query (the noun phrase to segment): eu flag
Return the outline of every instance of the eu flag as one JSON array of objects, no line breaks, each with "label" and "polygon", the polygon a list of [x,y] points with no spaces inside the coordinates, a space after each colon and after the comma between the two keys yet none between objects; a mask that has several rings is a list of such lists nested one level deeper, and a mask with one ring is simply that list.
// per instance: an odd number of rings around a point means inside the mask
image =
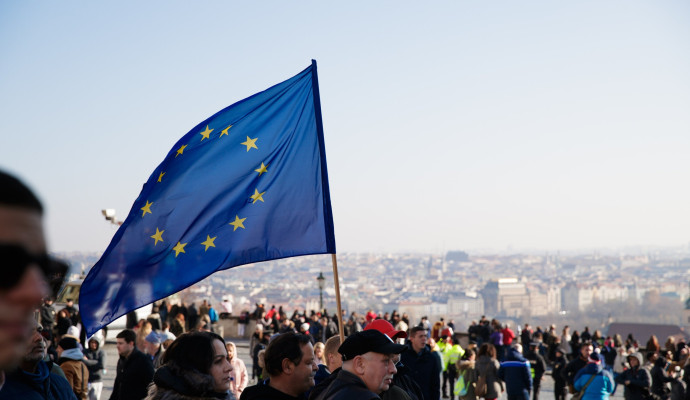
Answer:
[{"label": "eu flag", "polygon": [[312,65],[297,75],[266,90],[225,108],[196,126],[180,139],[150,176],[130,212],[101,258],[94,266],[82,284],[79,303],[83,323],[88,336],[128,312],[177,292],[218,271],[249,263],[301,255],[331,253],[336,251],[328,182],[316,67],[313,60]]}]

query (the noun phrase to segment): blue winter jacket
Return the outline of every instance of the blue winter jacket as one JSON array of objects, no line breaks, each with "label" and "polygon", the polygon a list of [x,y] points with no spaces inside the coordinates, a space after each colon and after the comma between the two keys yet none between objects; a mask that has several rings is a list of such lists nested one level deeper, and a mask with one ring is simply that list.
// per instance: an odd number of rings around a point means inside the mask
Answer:
[{"label": "blue winter jacket", "polygon": [[39,400],[47,399],[52,400],[77,400],[75,395],[70,385],[66,379],[56,374],[50,372],[48,365],[43,361],[39,361],[37,368],[37,373],[29,373],[19,369],[7,375],[5,384],[0,391],[0,400],[6,399]]},{"label": "blue winter jacket", "polygon": [[607,400],[614,389],[614,380],[610,372],[602,368],[600,364],[589,363],[577,373],[574,379],[574,387],[576,391],[580,391],[587,383],[592,376],[595,375],[595,377],[585,390],[582,400]]},{"label": "blue winter jacket", "polygon": [[521,353],[514,348],[511,348],[508,353],[505,361],[501,363],[498,373],[498,377],[505,382],[506,390],[509,395],[520,395],[524,393],[524,391],[531,391],[532,385],[531,367],[529,361],[524,358]]}]

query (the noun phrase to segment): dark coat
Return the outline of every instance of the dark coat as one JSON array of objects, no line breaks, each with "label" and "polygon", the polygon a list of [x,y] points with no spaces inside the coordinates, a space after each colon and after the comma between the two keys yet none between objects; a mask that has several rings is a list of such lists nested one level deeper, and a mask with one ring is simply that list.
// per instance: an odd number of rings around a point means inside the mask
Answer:
[{"label": "dark coat", "polygon": [[505,389],[503,381],[498,378],[498,372],[500,365],[498,361],[486,355],[483,355],[478,357],[477,361],[475,363],[478,379],[483,376],[486,382],[487,388],[487,392],[484,398],[498,398]]},{"label": "dark coat", "polygon": [[544,358],[536,351],[529,351],[526,356],[530,364],[531,369],[534,371],[534,381],[540,381],[546,370],[546,362]]},{"label": "dark coat", "polygon": [[653,367],[650,372],[652,380],[651,392],[665,399],[670,397],[670,389],[668,383],[672,382],[675,379],[667,374],[666,369],[666,364],[667,362],[665,358],[659,357],[655,362]]},{"label": "dark coat", "polygon": [[113,391],[110,398],[112,400],[135,400],[144,399],[147,395],[147,387],[152,381],[154,374],[154,368],[150,357],[135,348],[128,358],[121,357],[118,361],[117,368],[117,373],[113,387]]},{"label": "dark coat", "polygon": [[532,388],[532,380],[530,368],[530,363],[516,349],[511,348],[507,354],[506,361],[502,362],[498,372],[498,377],[505,382],[506,390],[509,395],[519,395],[523,393],[523,391],[530,391]]},{"label": "dark coat", "polygon": [[312,399],[317,400],[347,400],[351,399],[364,400],[377,400],[381,398],[378,395],[370,391],[359,377],[345,370],[340,370],[334,380],[332,380],[329,386],[317,396]]},{"label": "dark coat", "polygon": [[5,383],[0,391],[0,400],[20,399],[25,400],[42,400],[46,399],[65,400],[77,400],[77,399],[70,385],[65,378],[50,372],[50,368],[45,361],[39,361],[36,374],[28,373],[20,369],[7,375]]},{"label": "dark coat", "polygon": [[401,362],[409,369],[405,374],[413,379],[419,386],[423,394],[425,400],[440,400],[440,377],[442,370],[442,365],[440,356],[435,352],[431,352],[428,346],[425,346],[419,354],[414,351],[409,345],[408,347],[401,355]]},{"label": "dark coat", "polygon": [[582,358],[583,357],[578,357],[567,364],[567,365],[561,372],[561,376],[565,379],[567,384],[571,386],[574,384],[574,378],[578,371],[583,368],[587,365],[587,360]]},{"label": "dark coat", "polygon": [[294,397],[277,390],[273,388],[268,384],[261,382],[259,384],[245,388],[240,397],[240,400],[304,400],[304,397]]},{"label": "dark coat", "polygon": [[[646,368],[639,366],[642,365],[643,359],[641,353],[634,353],[631,355],[638,359],[638,367],[634,368],[629,368],[625,370],[615,378],[615,381],[620,384],[624,385],[624,396],[626,400],[644,400],[649,393],[649,390],[651,386],[651,377],[649,372]],[[625,385],[626,380],[631,384]]]}]

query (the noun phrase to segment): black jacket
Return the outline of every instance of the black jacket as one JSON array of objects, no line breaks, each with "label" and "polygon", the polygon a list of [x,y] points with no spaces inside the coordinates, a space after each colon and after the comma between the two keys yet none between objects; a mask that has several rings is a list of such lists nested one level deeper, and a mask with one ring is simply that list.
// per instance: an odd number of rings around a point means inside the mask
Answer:
[{"label": "black jacket", "polygon": [[66,400],[75,400],[77,399],[70,385],[65,378],[56,374],[50,372],[50,368],[46,362],[40,360],[35,374],[26,372],[20,369],[8,374],[4,385],[0,391],[0,400],[12,400],[16,399],[29,400],[41,400],[45,399]]},{"label": "black jacket", "polygon": [[401,355],[401,361],[408,369],[406,375],[412,378],[419,386],[423,394],[425,400],[440,400],[440,375],[442,371],[442,365],[440,357],[436,352],[431,352],[428,346],[425,346],[419,354],[414,351],[410,345]]},{"label": "black jacket", "polygon": [[345,370],[340,370],[335,379],[331,381],[330,385],[316,397],[312,399],[317,400],[348,400],[352,399],[363,400],[380,400],[379,396],[369,390],[361,379],[355,375]]},{"label": "black jacket", "polygon": [[256,385],[247,387],[242,393],[239,400],[304,400],[304,397],[294,397],[277,390],[273,388],[268,384],[260,382]]},{"label": "black jacket", "polygon": [[[624,385],[624,394],[625,400],[643,400],[648,398],[651,384],[651,377],[649,371],[645,368],[639,366],[635,368],[629,368],[624,371],[615,378],[615,381],[620,384]],[[638,352],[631,355],[637,358],[641,365],[642,361],[642,357]],[[631,384],[625,385],[626,380]]]},{"label": "black jacket", "polygon": [[110,398],[112,400],[139,400],[147,397],[147,387],[152,381],[154,373],[154,369],[150,357],[135,348],[128,358],[121,357],[118,361],[117,368],[117,373],[113,387],[113,391]]},{"label": "black jacket", "polygon": [[574,378],[578,371],[583,368],[587,365],[587,360],[580,356],[568,363],[566,367],[561,371],[561,375],[566,382],[570,386],[574,385]]},{"label": "black jacket", "polygon": [[668,387],[668,383],[674,380],[666,371],[666,366],[667,362],[665,358],[659,357],[655,362],[653,367],[650,372],[651,372],[652,384],[651,388],[651,392],[663,398],[667,398],[670,397],[670,388]]},{"label": "black jacket", "polygon": [[530,363],[530,368],[534,371],[534,375],[533,379],[536,384],[541,378],[544,374],[546,370],[546,362],[544,358],[536,351],[529,351],[526,356],[526,357]]}]

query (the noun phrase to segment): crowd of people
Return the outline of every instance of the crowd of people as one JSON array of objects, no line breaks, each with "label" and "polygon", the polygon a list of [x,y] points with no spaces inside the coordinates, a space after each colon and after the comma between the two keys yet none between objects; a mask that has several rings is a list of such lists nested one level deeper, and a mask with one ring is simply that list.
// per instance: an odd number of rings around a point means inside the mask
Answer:
[{"label": "crowd of people", "polygon": [[[258,325],[250,340],[250,353],[253,358],[253,385],[249,386],[249,375],[233,344],[214,332],[219,313],[206,301],[201,306],[159,303],[144,320],[130,313],[128,328],[115,335],[119,358],[111,399],[183,400],[238,399],[242,400],[295,399],[325,400],[370,399],[438,400],[444,398],[467,400],[494,400],[504,395],[510,400],[539,400],[541,383],[550,369],[556,399],[605,400],[622,385],[626,400],[688,400],[687,384],[690,377],[690,352],[685,342],[667,339],[663,347],[653,335],[642,348],[634,337],[606,336],[586,328],[580,333],[566,326],[559,332],[554,325],[544,329],[526,324],[513,328],[509,324],[485,318],[470,324],[464,349],[452,320],[431,323],[426,317],[414,325],[404,313],[378,315],[372,311],[344,315],[341,338],[338,319],[324,311],[307,314],[294,311],[290,317],[281,308],[258,306],[254,312],[241,315],[242,327],[253,317]],[[77,309],[71,304],[56,313],[49,296],[63,283],[66,265],[48,258],[42,228],[42,205],[31,191],[16,178],[0,171],[0,253],[5,271],[0,284],[0,399],[99,399],[102,388],[102,375],[105,364],[102,337],[95,336],[86,340],[79,328]]]}]

